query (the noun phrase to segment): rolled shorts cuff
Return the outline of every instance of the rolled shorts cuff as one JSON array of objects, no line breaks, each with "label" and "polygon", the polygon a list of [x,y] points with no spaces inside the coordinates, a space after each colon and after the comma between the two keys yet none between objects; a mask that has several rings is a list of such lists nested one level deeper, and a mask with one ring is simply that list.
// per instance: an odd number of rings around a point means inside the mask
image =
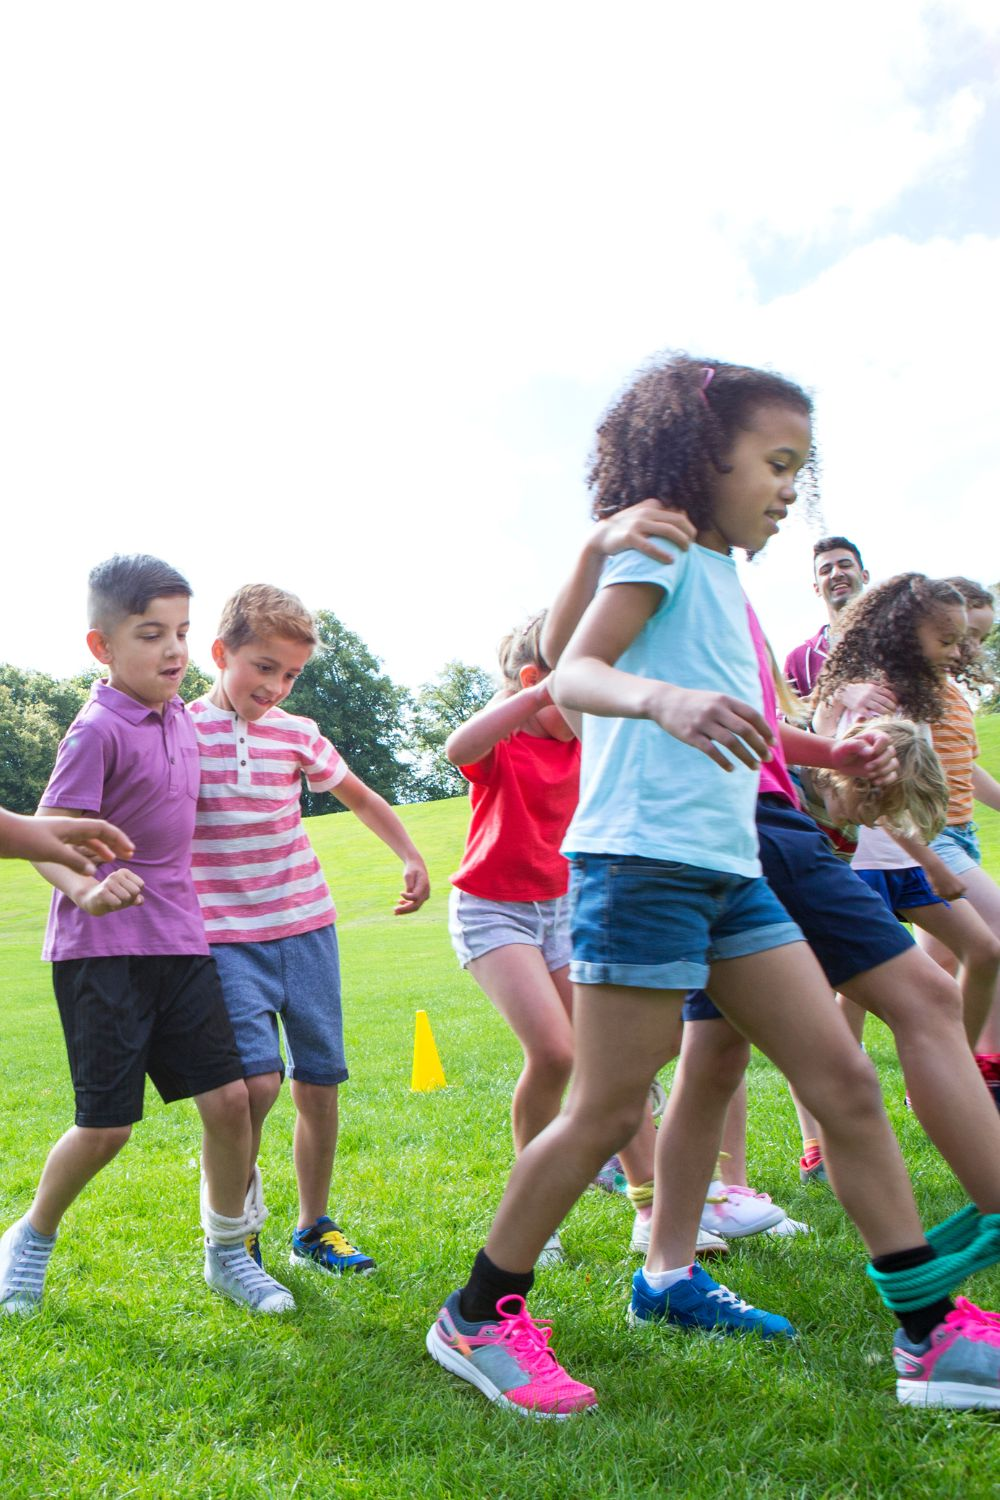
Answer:
[{"label": "rolled shorts cuff", "polygon": [[[979,862],[970,851],[970,836],[962,832],[952,832],[946,829],[931,842],[930,847],[954,875],[961,875],[972,869],[979,867]],[[978,847],[974,832],[971,836],[971,842]],[[959,825],[960,829],[964,830],[970,825]]]},{"label": "rolled shorts cuff", "polygon": [[334,1087],[348,1080],[349,1074],[346,1067],[328,1074],[322,1075],[291,1065],[288,1070],[289,1079],[295,1081],[321,1087]]},{"label": "rolled shorts cuff", "polygon": [[767,925],[728,936],[712,943],[709,955],[711,963],[746,957],[805,940],[803,933],[796,923],[792,921]]},{"label": "rolled shorts cuff", "polygon": [[243,1076],[248,1079],[276,1072],[284,1079],[286,1072],[284,1061],[278,1054],[268,1058],[251,1060],[243,1059]]},{"label": "rolled shorts cuff", "polygon": [[684,960],[661,964],[636,965],[624,963],[606,963],[572,960],[570,964],[570,978],[572,982],[587,985],[615,985],[629,987],[684,991],[703,988],[707,982],[710,970],[707,964]]}]

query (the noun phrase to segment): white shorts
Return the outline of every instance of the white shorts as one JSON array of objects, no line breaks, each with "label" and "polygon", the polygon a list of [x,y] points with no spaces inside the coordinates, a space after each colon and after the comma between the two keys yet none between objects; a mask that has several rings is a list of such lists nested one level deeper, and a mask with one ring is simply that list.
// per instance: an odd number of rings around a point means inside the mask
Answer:
[{"label": "white shorts", "polygon": [[498,948],[514,944],[531,946],[539,949],[548,970],[552,972],[569,964],[571,953],[568,896],[537,902],[509,902],[489,900],[452,888],[449,904],[449,931],[454,949],[462,967]]}]

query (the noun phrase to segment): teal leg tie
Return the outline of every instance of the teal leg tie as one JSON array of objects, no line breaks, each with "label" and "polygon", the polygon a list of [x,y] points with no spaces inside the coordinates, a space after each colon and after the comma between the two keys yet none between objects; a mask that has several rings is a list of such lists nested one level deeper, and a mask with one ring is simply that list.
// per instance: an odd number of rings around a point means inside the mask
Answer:
[{"label": "teal leg tie", "polygon": [[946,1296],[966,1277],[1000,1261],[1000,1215],[979,1215],[971,1206],[947,1220],[928,1234],[928,1240],[938,1252],[933,1260],[905,1271],[888,1273],[876,1271],[870,1264],[867,1270],[887,1307],[898,1312],[910,1311]]}]

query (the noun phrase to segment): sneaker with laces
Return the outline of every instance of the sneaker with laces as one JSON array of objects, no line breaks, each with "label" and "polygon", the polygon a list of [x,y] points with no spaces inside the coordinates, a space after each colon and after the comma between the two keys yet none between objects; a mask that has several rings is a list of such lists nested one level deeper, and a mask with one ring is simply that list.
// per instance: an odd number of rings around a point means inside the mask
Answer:
[{"label": "sneaker with laces", "polygon": [[752,1333],[764,1338],[795,1337],[795,1331],[786,1318],[759,1309],[746,1302],[723,1285],[717,1283],[696,1263],[688,1277],[659,1292],[650,1286],[641,1270],[635,1273],[628,1321],[633,1327],[646,1322],[659,1322],[711,1332],[732,1333]]},{"label": "sneaker with laces", "polygon": [[907,1405],[970,1409],[975,1408],[1000,1409],[1000,1318],[977,1307],[963,1297],[957,1297],[955,1307],[921,1344],[914,1344],[900,1329],[894,1338],[893,1357],[897,1375],[896,1391],[899,1402]]},{"label": "sneaker with laces", "polygon": [[295,1310],[295,1303],[291,1292],[261,1269],[247,1252],[244,1242],[234,1246],[206,1243],[204,1273],[206,1282],[212,1289],[255,1312],[270,1314],[282,1313]]},{"label": "sneaker with laces", "polygon": [[348,1273],[370,1274],[376,1270],[375,1261],[351,1244],[336,1224],[325,1215],[305,1230],[296,1229],[293,1234],[289,1262],[291,1266],[307,1265],[333,1275]]},{"label": "sneaker with laces", "polygon": [[773,1203],[768,1195],[738,1186],[728,1186],[716,1180],[711,1185],[700,1224],[703,1229],[726,1238],[739,1238],[753,1235],[776,1225],[785,1217],[784,1210]]},{"label": "sneaker with laces", "polygon": [[797,1236],[812,1233],[811,1226],[802,1221],[796,1221],[785,1214],[781,1220],[766,1231],[767,1235],[780,1238]]},{"label": "sneaker with laces", "polygon": [[822,1157],[808,1165],[804,1156],[799,1162],[799,1174],[801,1184],[818,1183],[828,1185],[829,1181],[824,1162]]},{"label": "sneaker with laces", "polygon": [[263,1270],[263,1263],[260,1245],[259,1232],[253,1232],[246,1236],[244,1242],[244,1247],[247,1253],[256,1265]]},{"label": "sneaker with laces", "polygon": [[536,1267],[545,1267],[564,1262],[566,1258],[558,1231],[555,1231],[546,1241],[536,1261]]},{"label": "sneaker with laces", "polygon": [[497,1302],[498,1321],[472,1322],[465,1320],[460,1313],[460,1291],[452,1293],[426,1336],[426,1347],[434,1361],[477,1388],[487,1399],[520,1414],[538,1418],[561,1419],[597,1407],[595,1391],[570,1377],[559,1363],[550,1345],[551,1325],[533,1321],[521,1296],[507,1295]]},{"label": "sneaker with laces", "polygon": [[[728,1253],[728,1244],[722,1237],[700,1228],[697,1233],[695,1252],[697,1257],[708,1256],[720,1256]],[[634,1219],[629,1251],[645,1255],[649,1248],[651,1229],[651,1216],[643,1219],[637,1213]]]},{"label": "sneaker with laces", "polygon": [[26,1216],[10,1226],[0,1239],[0,1315],[30,1315],[41,1305],[48,1262],[56,1237],[40,1237],[32,1230]]}]

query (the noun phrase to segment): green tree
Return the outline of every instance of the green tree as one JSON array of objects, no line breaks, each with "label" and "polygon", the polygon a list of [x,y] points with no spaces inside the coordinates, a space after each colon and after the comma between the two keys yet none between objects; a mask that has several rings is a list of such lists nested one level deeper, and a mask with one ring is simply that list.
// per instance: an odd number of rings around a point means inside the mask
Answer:
[{"label": "green tree", "polygon": [[180,695],[185,703],[189,703],[209,692],[214,682],[214,677],[208,676],[195,662],[190,662],[187,671],[179,689]]},{"label": "green tree", "polygon": [[434,800],[461,795],[467,790],[467,784],[459,771],[446,758],[443,747],[449,735],[489,702],[497,689],[493,678],[482,668],[454,660],[446,664],[437,677],[419,688],[411,713],[411,747],[418,759],[413,781],[418,800]]},{"label": "green tree", "polygon": [[[393,804],[412,799],[412,772],[401,757],[409,695],[381,670],[381,663],[360,638],[341,623],[333,613],[321,609],[315,617],[321,645],[299,677],[294,690],[284,705],[287,710],[313,719],[342,755],[351,771]],[[303,790],[303,812],[308,816],[341,808],[330,794],[316,795]]]},{"label": "green tree", "polygon": [[51,771],[62,732],[53,709],[43,701],[20,695],[5,679],[10,669],[0,667],[0,804],[15,812],[29,814],[35,811]]}]

